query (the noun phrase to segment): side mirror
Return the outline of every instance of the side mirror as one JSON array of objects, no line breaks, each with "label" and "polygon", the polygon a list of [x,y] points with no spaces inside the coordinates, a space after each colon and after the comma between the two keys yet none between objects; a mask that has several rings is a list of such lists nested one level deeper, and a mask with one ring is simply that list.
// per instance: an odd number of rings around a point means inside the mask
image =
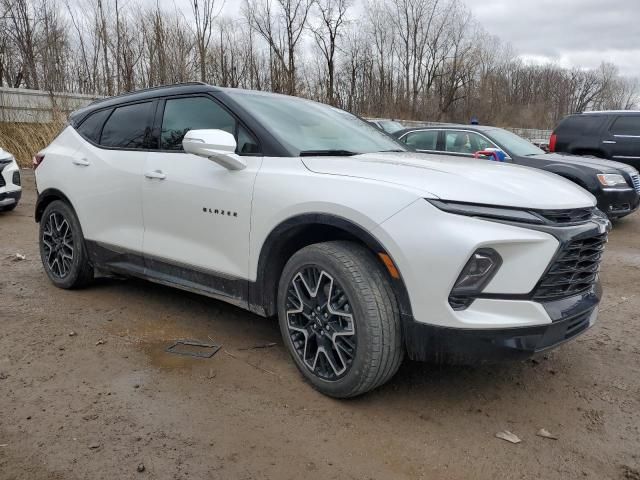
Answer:
[{"label": "side mirror", "polygon": [[233,135],[225,131],[216,129],[189,130],[184,137],[182,143],[183,147],[186,152],[206,158],[213,161],[230,170],[240,170],[246,168],[246,162],[239,156],[235,154],[236,142]]}]

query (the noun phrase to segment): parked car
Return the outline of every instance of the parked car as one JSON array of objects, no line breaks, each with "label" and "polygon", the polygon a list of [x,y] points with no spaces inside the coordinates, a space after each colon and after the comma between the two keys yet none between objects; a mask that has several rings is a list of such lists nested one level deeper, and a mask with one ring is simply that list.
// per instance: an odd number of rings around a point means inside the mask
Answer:
[{"label": "parked car", "polygon": [[618,161],[640,169],[640,111],[628,111],[597,111],[571,115],[564,118],[558,125],[553,132],[550,139],[550,150],[554,152],[563,152],[584,155],[589,155]]},{"label": "parked car", "polygon": [[451,163],[409,152],[398,142],[348,112],[307,100],[269,93],[215,87],[198,83],[150,89],[98,101],[72,114],[67,128],[35,158],[38,200],[35,208],[42,262],[49,279],[60,289],[88,286],[97,274],[128,275],[211,296],[268,317],[277,315],[285,345],[302,374],[317,390],[334,397],[352,397],[382,385],[395,374],[405,354],[414,359],[482,361],[526,356],[569,340],[594,324],[601,293],[597,273],[607,235],[608,222],[586,191],[556,176],[503,164],[462,159]]},{"label": "parked car", "polygon": [[396,132],[405,128],[402,124],[394,120],[384,119],[373,119],[368,121],[369,123],[377,127],[383,131],[387,133],[392,134]]},{"label": "parked car", "polygon": [[8,152],[0,148],[0,212],[6,212],[15,209],[20,200],[22,191],[20,171],[19,167],[14,157]]},{"label": "parked car", "polygon": [[583,187],[596,197],[598,208],[607,214],[611,219],[623,217],[637,210],[640,204],[640,177],[636,169],[628,165],[596,158],[561,154],[548,154],[528,141],[507,130],[488,126],[447,125],[443,126],[405,129],[394,134],[400,140],[417,151],[453,155],[459,157],[474,157],[476,152],[488,149],[499,149],[506,154],[505,162],[540,169],[557,174]]}]

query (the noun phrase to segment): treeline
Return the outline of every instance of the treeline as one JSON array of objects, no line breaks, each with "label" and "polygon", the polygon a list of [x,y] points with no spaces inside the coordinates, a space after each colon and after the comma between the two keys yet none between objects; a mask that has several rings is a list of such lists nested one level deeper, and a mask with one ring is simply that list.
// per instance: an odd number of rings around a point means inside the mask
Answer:
[{"label": "treeline", "polygon": [[510,47],[486,31],[459,0],[349,0],[226,0],[243,2],[234,17],[221,14],[222,0],[188,0],[186,9],[162,7],[158,2],[115,0],[0,0],[0,85],[15,87],[109,95],[160,84],[199,80],[217,85],[273,91],[298,95],[330,103],[362,115],[422,120],[467,122],[474,115],[483,123],[524,127],[549,128],[567,113],[588,109],[631,108],[638,100],[638,82],[621,77],[613,65],[605,63],[595,70],[567,69],[554,65],[535,66],[524,64]]}]

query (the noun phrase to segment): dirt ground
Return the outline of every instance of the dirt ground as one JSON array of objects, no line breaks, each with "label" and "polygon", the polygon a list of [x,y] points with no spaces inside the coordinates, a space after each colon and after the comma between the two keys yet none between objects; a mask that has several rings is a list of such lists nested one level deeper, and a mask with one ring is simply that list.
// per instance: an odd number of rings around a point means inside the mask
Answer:
[{"label": "dirt ground", "polygon": [[[280,339],[277,323],[211,299],[136,280],[108,280],[82,291],[57,290],[46,278],[37,251],[37,226],[32,219],[35,195],[32,172],[24,172],[25,194],[17,210],[0,216],[0,479],[114,479],[137,478],[178,479],[539,479],[606,478],[640,480],[640,213],[618,223],[611,235],[602,270],[605,292],[598,324],[577,340],[531,361],[478,368],[445,367],[405,362],[397,376],[383,388],[351,401],[336,401],[320,395],[306,384],[289,359]],[[164,352],[178,337],[223,343],[223,348],[211,359],[197,359]],[[494,436],[506,429],[523,439],[517,446]],[[535,436],[541,427],[558,436],[557,441]],[[15,260],[15,253],[26,254],[26,260]]]}]

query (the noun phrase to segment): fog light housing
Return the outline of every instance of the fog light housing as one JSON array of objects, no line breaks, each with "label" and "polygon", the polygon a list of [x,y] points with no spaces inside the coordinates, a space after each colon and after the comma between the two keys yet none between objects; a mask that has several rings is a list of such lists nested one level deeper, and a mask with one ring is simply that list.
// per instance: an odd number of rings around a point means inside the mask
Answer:
[{"label": "fog light housing", "polygon": [[449,296],[449,303],[454,310],[462,310],[468,307],[492,279],[502,263],[502,259],[498,252],[490,248],[480,248],[473,253],[465,265],[454,285]]}]

